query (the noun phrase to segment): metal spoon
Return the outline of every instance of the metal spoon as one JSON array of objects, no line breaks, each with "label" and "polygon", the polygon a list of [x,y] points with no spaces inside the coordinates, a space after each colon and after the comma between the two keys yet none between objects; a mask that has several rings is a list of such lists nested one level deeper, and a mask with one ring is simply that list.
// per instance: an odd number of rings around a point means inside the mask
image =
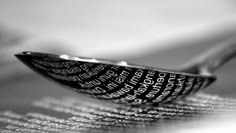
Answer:
[{"label": "metal spoon", "polygon": [[123,61],[119,62],[102,59],[97,59],[64,55],[60,55],[32,52],[23,52],[15,55],[16,57],[33,70],[47,78],[52,80],[66,87],[79,93],[85,94],[91,97],[112,102],[129,105],[143,105],[160,104],[173,101],[185,97],[205,88],[216,80],[216,77],[210,74],[220,66],[232,58],[236,55],[236,46],[235,41],[230,41],[225,44],[211,49],[183,67],[179,71],[167,70],[145,66],[131,64]]}]

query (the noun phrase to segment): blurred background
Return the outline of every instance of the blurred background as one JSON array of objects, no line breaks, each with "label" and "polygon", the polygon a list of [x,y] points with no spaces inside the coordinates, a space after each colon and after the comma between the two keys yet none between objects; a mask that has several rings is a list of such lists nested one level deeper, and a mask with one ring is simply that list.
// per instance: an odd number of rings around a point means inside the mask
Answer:
[{"label": "blurred background", "polygon": [[[0,0],[0,99],[2,107],[10,105],[19,105],[24,104],[36,98],[46,95],[58,96],[59,95],[69,95],[76,96],[74,93],[53,85],[27,68],[21,63],[15,59],[14,54],[23,51],[33,51],[44,52],[111,59],[118,60],[124,60],[132,63],[168,69],[175,69],[175,67],[189,61],[194,57],[211,47],[224,42],[236,36],[236,2],[232,0],[177,0],[173,1],[169,0],[121,0],[117,1],[105,0],[11,0]],[[224,97],[236,98],[235,80],[236,70],[235,72],[236,61],[234,59],[221,68],[215,73],[218,77],[217,82],[206,90],[206,92]],[[42,85],[36,89],[36,84]]]},{"label": "blurred background", "polygon": [[[160,49],[173,47],[179,45],[190,45],[196,43],[196,41],[205,41],[207,38],[214,39],[220,35],[225,36],[231,32],[235,32],[235,1],[231,0],[179,0],[173,1],[165,0],[131,0],[127,1],[123,0],[119,1],[99,0],[63,0],[59,1],[55,0],[43,0],[39,1],[33,0],[21,0],[17,1],[11,0],[0,0],[0,23],[3,27],[7,26],[11,28],[16,28],[30,34],[51,37],[57,44],[47,43],[48,44],[41,43],[36,46],[36,44],[28,44],[20,50],[32,49],[45,51],[47,49],[56,49],[60,52],[79,55],[90,56],[116,56],[120,58],[125,58],[128,56],[136,56]],[[181,39],[185,40],[180,43]]]}]

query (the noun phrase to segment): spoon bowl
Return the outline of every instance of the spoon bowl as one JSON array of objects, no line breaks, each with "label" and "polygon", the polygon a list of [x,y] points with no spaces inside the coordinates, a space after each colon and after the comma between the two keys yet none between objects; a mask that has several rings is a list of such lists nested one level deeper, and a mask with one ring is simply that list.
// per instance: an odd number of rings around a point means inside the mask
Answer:
[{"label": "spoon bowl", "polygon": [[222,45],[219,45],[207,51],[196,58],[185,64],[179,69],[175,71],[156,68],[145,66],[137,65],[121,61],[120,62],[102,59],[98,59],[83,57],[64,55],[59,55],[35,52],[24,52],[14,55],[26,65],[38,73],[49,79],[81,94],[84,94],[94,98],[127,105],[145,105],[160,104],[173,101],[185,97],[205,88],[214,82],[217,79],[212,74],[216,69],[231,59],[236,56],[236,49],[235,38],[226,42]]},{"label": "spoon bowl", "polygon": [[47,78],[60,84],[71,90],[99,99],[122,104],[131,105],[144,105],[159,104],[179,99],[192,94],[200,90],[205,88],[216,80],[216,76],[206,75],[202,75],[183,72],[167,70],[132,64],[127,63],[122,61],[118,62],[101,59],[97,59],[71,56],[65,55],[59,55],[42,53],[32,52],[23,52],[15,55],[16,57],[33,70]]}]

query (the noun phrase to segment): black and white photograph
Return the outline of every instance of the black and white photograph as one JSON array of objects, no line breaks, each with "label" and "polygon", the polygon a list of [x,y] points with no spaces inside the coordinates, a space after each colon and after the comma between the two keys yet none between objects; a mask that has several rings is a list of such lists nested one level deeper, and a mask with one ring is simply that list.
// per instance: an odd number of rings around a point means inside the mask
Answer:
[{"label": "black and white photograph", "polygon": [[236,127],[236,17],[236,1],[232,0],[177,0],[173,1],[167,0],[0,0],[0,133],[236,133]]}]

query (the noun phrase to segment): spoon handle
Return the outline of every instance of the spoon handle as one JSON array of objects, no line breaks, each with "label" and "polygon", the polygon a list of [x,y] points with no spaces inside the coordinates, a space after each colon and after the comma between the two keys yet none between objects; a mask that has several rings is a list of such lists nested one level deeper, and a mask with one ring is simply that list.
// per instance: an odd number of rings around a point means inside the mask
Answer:
[{"label": "spoon handle", "polygon": [[192,61],[187,64],[186,63],[182,69],[183,72],[193,73],[196,74],[211,75],[216,69],[224,64],[236,56],[236,37],[235,37],[231,39],[206,51],[199,56],[193,59],[192,60]]}]

